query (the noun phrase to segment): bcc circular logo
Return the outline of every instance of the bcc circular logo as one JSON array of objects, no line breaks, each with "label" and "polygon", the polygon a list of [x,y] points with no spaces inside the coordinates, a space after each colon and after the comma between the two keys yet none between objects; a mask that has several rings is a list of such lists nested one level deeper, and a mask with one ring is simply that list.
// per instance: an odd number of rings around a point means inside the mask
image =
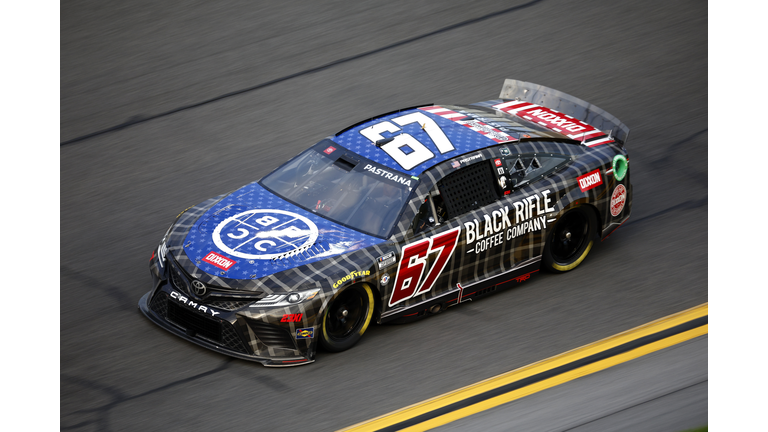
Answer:
[{"label": "bcc circular logo", "polygon": [[215,245],[228,254],[245,259],[271,259],[295,251],[304,249],[313,245],[318,236],[318,230],[316,225],[306,217],[287,211],[271,210],[249,210],[230,217],[221,222],[215,229],[212,236]]}]

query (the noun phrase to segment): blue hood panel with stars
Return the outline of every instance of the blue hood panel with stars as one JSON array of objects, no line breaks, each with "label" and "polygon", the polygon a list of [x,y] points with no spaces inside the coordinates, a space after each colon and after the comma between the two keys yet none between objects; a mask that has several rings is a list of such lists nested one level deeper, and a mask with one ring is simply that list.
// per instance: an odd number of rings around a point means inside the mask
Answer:
[{"label": "blue hood panel with stars", "polygon": [[184,241],[184,251],[197,267],[210,274],[233,279],[257,279],[295,267],[377,244],[384,240],[336,224],[281,199],[254,182],[232,193],[201,216],[190,229]]}]

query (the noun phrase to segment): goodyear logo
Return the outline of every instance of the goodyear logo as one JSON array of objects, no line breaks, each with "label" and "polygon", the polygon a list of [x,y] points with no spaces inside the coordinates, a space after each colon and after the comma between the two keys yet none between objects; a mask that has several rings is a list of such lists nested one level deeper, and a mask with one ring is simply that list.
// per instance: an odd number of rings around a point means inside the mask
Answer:
[{"label": "goodyear logo", "polygon": [[338,287],[348,280],[351,280],[357,277],[366,276],[370,275],[370,270],[365,270],[367,271],[353,271],[351,272],[346,276],[334,283],[333,287],[334,289]]}]

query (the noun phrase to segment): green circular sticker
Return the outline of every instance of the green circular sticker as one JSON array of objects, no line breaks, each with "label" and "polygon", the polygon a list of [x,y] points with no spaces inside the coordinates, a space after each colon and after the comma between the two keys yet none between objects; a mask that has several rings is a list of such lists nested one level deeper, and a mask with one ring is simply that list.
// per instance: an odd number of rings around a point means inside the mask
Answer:
[{"label": "green circular sticker", "polygon": [[624,179],[628,170],[628,164],[627,160],[625,156],[618,154],[613,159],[613,173],[616,180],[620,181]]}]

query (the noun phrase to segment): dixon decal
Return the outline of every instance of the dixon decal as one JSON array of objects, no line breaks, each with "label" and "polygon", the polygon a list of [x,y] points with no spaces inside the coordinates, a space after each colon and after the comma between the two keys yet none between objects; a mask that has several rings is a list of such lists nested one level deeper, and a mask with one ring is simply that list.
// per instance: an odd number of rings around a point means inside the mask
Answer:
[{"label": "dixon decal", "polygon": [[202,260],[207,262],[223,270],[228,270],[232,265],[236,264],[236,262],[216,253],[212,251],[202,259]]},{"label": "dixon decal", "polygon": [[[483,215],[484,223],[482,230],[478,220],[464,223],[468,253],[474,252],[479,253],[497,246],[516,237],[529,233],[538,231],[547,227],[547,214],[554,212],[555,208],[551,206],[552,200],[549,196],[551,190],[544,190],[540,195],[533,195],[513,203],[513,211],[510,215],[510,207],[506,206],[493,211],[491,215]],[[474,248],[470,245],[475,242]]]},{"label": "dixon decal", "polygon": [[529,111],[526,111],[525,114],[537,117],[550,123],[551,127],[556,127],[564,129],[572,133],[583,131],[588,128],[586,126],[580,125],[573,122],[567,118],[559,116],[553,112],[545,108],[541,108]]},{"label": "dixon decal", "polygon": [[[544,126],[557,132],[564,133],[574,139],[588,135],[601,136],[605,134],[591,126],[574,118],[551,109],[528,102],[522,101],[511,101],[500,104],[494,105],[495,108],[504,112],[534,121]],[[530,138],[525,133],[521,138]]]},{"label": "dixon decal", "polygon": [[578,183],[580,188],[583,193],[597,186],[602,184],[602,180],[599,169],[595,170],[577,178]]}]

